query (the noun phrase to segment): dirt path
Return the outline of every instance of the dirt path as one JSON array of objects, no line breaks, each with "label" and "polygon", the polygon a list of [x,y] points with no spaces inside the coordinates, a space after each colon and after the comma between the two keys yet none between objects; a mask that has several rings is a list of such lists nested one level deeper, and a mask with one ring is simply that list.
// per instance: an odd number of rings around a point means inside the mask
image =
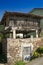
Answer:
[{"label": "dirt path", "polygon": [[41,58],[38,58],[34,60],[33,60],[25,65],[43,65],[43,57],[39,57]]}]

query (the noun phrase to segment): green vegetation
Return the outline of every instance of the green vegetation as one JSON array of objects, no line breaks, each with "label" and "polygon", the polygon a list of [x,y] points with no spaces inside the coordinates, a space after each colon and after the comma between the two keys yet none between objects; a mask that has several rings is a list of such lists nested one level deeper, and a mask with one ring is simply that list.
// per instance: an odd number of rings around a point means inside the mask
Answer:
[{"label": "green vegetation", "polygon": [[39,57],[43,56],[43,46],[42,46],[38,48],[32,53],[32,57],[31,60]]},{"label": "green vegetation", "polygon": [[40,36],[43,37],[43,32],[42,33],[41,31]]},{"label": "green vegetation", "polygon": [[9,38],[10,34],[6,34],[5,37],[8,38]]},{"label": "green vegetation", "polygon": [[37,58],[41,56],[38,52],[34,51],[36,52],[33,52],[33,54],[32,59]]},{"label": "green vegetation", "polygon": [[43,46],[39,47],[36,51],[37,52],[40,54],[43,54]]},{"label": "green vegetation", "polygon": [[4,34],[0,33],[0,43],[2,41],[3,35]]},{"label": "green vegetation", "polygon": [[[35,10],[34,8],[31,12],[30,10],[30,13],[33,14],[40,16],[43,16],[43,10],[35,8]],[[40,28],[43,28],[43,19],[41,19],[40,22]]]},{"label": "green vegetation", "polygon": [[4,25],[0,25],[0,31],[3,31],[4,29]]},{"label": "green vegetation", "polygon": [[0,25],[0,63],[7,63],[7,56],[5,56],[2,52],[2,45],[3,33],[2,33],[4,30],[4,26],[2,25]]},{"label": "green vegetation", "polygon": [[0,42],[2,41],[3,35],[1,32],[5,31],[4,30],[4,26],[2,25],[0,25]]},{"label": "green vegetation", "polygon": [[43,30],[43,19],[41,19],[40,22],[40,28],[42,28]]},{"label": "green vegetation", "polygon": [[31,11],[29,12],[32,14],[34,14],[39,16],[43,16],[43,10],[41,9],[35,8]]},{"label": "green vegetation", "polygon": [[24,65],[26,64],[22,61],[18,61],[14,64],[17,65]]}]

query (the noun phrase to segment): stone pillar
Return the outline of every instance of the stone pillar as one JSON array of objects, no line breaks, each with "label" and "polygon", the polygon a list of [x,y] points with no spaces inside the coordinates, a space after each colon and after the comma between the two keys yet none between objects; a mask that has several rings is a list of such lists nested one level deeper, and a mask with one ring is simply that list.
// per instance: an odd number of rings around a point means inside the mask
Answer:
[{"label": "stone pillar", "polygon": [[16,36],[16,30],[14,28],[13,33],[13,37],[15,40]]},{"label": "stone pillar", "polygon": [[38,38],[38,30],[36,30],[36,38]]},{"label": "stone pillar", "polygon": [[16,36],[16,28],[14,27],[12,27],[13,37],[15,40]]},{"label": "stone pillar", "polygon": [[33,43],[33,35],[31,35],[31,40]]}]

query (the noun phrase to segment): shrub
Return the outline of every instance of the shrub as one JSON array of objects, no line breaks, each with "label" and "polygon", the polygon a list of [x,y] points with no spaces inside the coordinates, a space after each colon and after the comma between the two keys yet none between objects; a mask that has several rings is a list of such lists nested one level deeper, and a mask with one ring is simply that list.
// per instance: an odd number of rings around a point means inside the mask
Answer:
[{"label": "shrub", "polygon": [[35,51],[35,53],[34,51],[30,60],[32,60],[41,56],[38,52]]},{"label": "shrub", "polygon": [[39,53],[35,51],[33,54],[33,58],[41,57],[40,56],[40,54]]},{"label": "shrub", "polygon": [[0,43],[2,40],[3,36],[4,35],[0,33]]},{"label": "shrub", "polygon": [[40,36],[43,37],[43,31],[41,31]]},{"label": "shrub", "polygon": [[43,46],[40,47],[35,51],[41,54],[43,54]]},{"label": "shrub", "polygon": [[14,64],[17,65],[24,65],[26,64],[22,61],[18,61]]},{"label": "shrub", "polygon": [[32,55],[31,60],[39,57],[43,56],[43,46],[42,46],[38,48],[32,53]]}]

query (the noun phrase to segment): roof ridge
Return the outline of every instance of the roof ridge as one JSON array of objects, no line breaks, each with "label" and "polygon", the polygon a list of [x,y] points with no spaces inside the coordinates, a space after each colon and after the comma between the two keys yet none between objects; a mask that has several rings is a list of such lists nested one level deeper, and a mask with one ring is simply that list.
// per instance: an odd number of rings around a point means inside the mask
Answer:
[{"label": "roof ridge", "polygon": [[14,12],[10,11],[5,11],[5,13],[17,13],[26,14],[28,14],[24,12],[20,12],[18,11],[19,12],[12,11]]}]

